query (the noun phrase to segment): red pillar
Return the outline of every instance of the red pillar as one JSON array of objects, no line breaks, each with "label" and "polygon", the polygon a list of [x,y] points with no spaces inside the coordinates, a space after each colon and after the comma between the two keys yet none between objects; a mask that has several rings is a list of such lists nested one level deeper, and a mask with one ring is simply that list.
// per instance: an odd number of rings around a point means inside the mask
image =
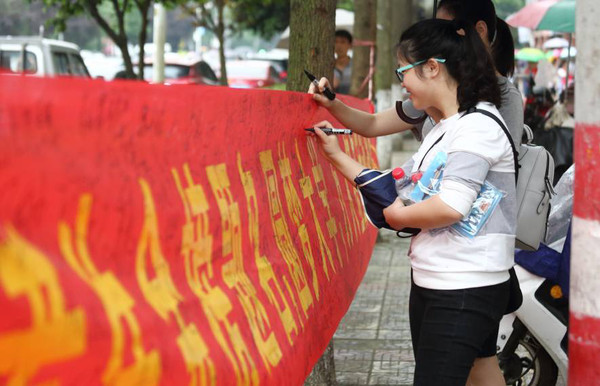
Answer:
[{"label": "red pillar", "polygon": [[588,385],[600,385],[600,74],[598,53],[600,49],[600,3],[596,0],[577,0],[576,18],[577,54],[577,64],[575,102],[575,150],[574,158],[576,163],[571,269],[569,356],[569,386]]}]

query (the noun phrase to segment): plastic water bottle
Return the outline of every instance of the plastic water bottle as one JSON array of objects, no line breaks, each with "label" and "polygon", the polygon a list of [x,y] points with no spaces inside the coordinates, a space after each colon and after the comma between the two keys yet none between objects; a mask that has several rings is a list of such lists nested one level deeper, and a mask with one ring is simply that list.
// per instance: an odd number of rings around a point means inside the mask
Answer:
[{"label": "plastic water bottle", "polygon": [[392,174],[393,177],[395,181],[395,185],[397,193],[399,194],[402,189],[411,182],[411,178],[407,175],[403,169],[398,167],[398,168],[393,169]]},{"label": "plastic water bottle", "polygon": [[414,203],[410,196],[416,184],[422,176],[422,172],[417,172],[410,176],[406,175],[406,174],[402,168],[396,168],[392,171],[392,175],[395,180],[395,185],[397,193],[399,197],[405,205],[410,205]]},{"label": "plastic water bottle", "polygon": [[395,185],[396,191],[401,200],[405,202],[413,188],[412,183],[411,177],[405,173],[405,171],[401,168],[396,168],[392,171],[392,175],[395,181]]}]

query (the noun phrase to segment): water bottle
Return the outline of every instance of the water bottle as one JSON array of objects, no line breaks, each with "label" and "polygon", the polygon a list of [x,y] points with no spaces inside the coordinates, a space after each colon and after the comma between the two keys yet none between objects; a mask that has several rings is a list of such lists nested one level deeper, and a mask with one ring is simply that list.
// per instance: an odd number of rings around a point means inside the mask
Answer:
[{"label": "water bottle", "polygon": [[407,175],[403,169],[398,167],[398,168],[393,169],[392,174],[393,177],[395,181],[395,185],[397,193],[399,194],[402,189],[411,182],[410,176]]},{"label": "water bottle", "polygon": [[399,197],[405,205],[410,205],[414,203],[410,196],[416,184],[423,174],[420,172],[415,173],[411,176],[406,175],[403,169],[399,168],[395,168],[392,172],[392,175],[395,180],[395,184],[397,193]]},{"label": "water bottle", "polygon": [[413,193],[415,190],[415,188],[419,182],[423,175],[423,172],[419,171],[420,172],[413,173],[411,176],[411,182],[409,186],[408,186],[403,190],[401,198],[405,204],[406,205],[410,205],[415,203],[416,202],[413,198]]}]

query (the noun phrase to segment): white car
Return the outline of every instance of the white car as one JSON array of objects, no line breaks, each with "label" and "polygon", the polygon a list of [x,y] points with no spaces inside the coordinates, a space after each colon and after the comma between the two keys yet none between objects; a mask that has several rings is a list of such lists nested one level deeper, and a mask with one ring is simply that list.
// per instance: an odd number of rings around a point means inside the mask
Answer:
[{"label": "white car", "polygon": [[49,39],[33,36],[0,36],[0,73],[24,73],[28,75],[41,76],[69,76],[90,77],[89,73],[81,57],[79,47],[75,44],[57,40]]}]

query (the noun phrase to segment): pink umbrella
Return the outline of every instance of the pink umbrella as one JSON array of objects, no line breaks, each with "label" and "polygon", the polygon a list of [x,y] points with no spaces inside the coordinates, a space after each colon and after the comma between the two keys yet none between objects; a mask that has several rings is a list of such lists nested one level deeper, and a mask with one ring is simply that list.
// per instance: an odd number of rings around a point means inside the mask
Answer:
[{"label": "pink umbrella", "polygon": [[542,19],[550,7],[555,4],[559,0],[541,0],[527,5],[516,13],[508,17],[505,21],[510,25],[516,27],[526,27],[532,29],[536,29]]},{"label": "pink umbrella", "polygon": [[[572,33],[575,32],[575,14],[576,0],[542,0],[527,5],[517,12],[506,19],[506,22],[513,27],[525,27],[536,30],[549,30],[569,33],[567,62],[570,62],[570,58],[572,39]],[[569,67],[567,63],[567,79]]]},{"label": "pink umbrella", "polygon": [[527,5],[517,12],[506,19],[506,22],[513,27],[525,27],[537,30],[547,30],[574,33],[575,29],[575,14],[576,0],[542,0]]}]

